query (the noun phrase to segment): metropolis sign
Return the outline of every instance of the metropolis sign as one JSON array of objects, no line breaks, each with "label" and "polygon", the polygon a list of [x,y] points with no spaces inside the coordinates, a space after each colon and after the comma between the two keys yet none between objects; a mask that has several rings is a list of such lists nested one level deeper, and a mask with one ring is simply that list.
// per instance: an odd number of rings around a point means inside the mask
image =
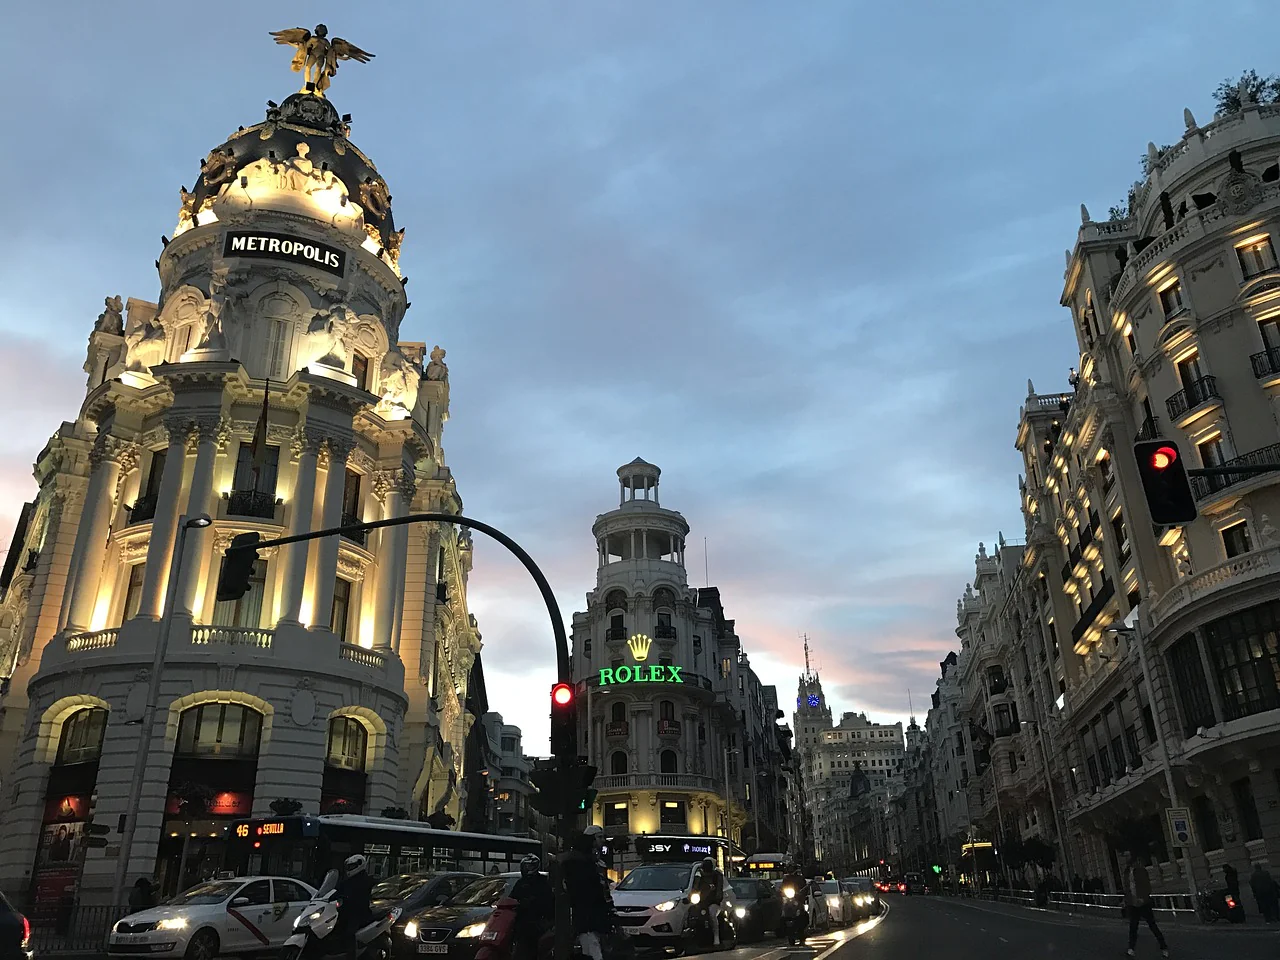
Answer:
[{"label": "metropolis sign", "polygon": [[311,266],[339,276],[344,275],[346,251],[309,239],[270,232],[229,230],[225,235],[223,257],[245,257],[281,260]]}]

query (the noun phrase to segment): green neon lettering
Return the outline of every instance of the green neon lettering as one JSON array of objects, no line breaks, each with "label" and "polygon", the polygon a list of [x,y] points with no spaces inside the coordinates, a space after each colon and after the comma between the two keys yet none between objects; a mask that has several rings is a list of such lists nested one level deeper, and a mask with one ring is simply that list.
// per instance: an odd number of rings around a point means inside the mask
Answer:
[{"label": "green neon lettering", "polygon": [[670,673],[670,676],[667,678],[668,682],[683,682],[680,673],[683,667],[671,665],[666,668]]},{"label": "green neon lettering", "polygon": [[649,665],[648,671],[648,675],[645,679],[651,682],[661,682],[663,678],[662,672],[663,668],[659,665]]},{"label": "green neon lettering", "polygon": [[633,672],[631,666],[623,665],[615,668],[615,675],[618,683],[632,682],[633,678]]},{"label": "green neon lettering", "polygon": [[600,686],[611,685],[614,681],[614,672],[613,668],[601,668],[599,672],[600,674]]}]

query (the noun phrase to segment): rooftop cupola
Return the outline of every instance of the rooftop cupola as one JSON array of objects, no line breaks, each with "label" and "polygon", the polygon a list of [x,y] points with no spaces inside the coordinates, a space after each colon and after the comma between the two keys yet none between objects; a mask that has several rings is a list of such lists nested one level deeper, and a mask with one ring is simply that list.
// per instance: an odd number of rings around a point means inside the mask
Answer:
[{"label": "rooftop cupola", "polygon": [[[661,471],[656,465],[638,458],[617,469],[621,497],[618,508],[598,517],[593,527],[597,542],[601,577],[605,568],[614,565],[628,564],[629,576],[645,579],[658,575],[662,564],[672,564],[678,569],[664,571],[667,576],[674,574],[684,581],[684,551],[689,525],[680,513],[662,507],[659,502],[658,488]],[[619,566],[616,571],[621,574],[625,568]]]}]

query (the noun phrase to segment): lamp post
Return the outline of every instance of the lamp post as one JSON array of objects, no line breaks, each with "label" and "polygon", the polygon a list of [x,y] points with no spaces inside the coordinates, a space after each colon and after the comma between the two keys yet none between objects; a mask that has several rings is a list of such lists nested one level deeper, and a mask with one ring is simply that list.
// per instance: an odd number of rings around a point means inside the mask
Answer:
[{"label": "lamp post", "polygon": [[138,818],[144,779],[149,756],[155,718],[157,712],[162,670],[166,659],[183,560],[187,531],[210,526],[213,520],[206,513],[192,517],[180,516],[173,557],[170,566],[161,618],[149,680],[147,699],[142,720],[142,731],[136,754],[123,835],[117,862],[113,887],[112,904],[114,910],[118,910],[121,906]]}]

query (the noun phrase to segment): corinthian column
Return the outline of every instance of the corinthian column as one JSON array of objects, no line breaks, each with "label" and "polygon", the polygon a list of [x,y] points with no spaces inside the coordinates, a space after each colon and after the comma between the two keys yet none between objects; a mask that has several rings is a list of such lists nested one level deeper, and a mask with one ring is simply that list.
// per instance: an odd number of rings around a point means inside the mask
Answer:
[{"label": "corinthian column", "polygon": [[160,618],[163,593],[167,584],[185,465],[186,438],[193,425],[190,415],[172,414],[164,419],[170,440],[161,479],[148,547],[141,598],[137,616],[155,620]]},{"label": "corinthian column", "polygon": [[[201,417],[196,424],[196,456],[185,514],[190,517],[210,513],[215,463],[220,441],[229,437],[229,426],[218,417]],[[210,534],[208,528],[190,528],[186,535],[177,595],[176,612],[191,615],[194,608],[196,590],[200,581],[201,565],[200,561]]]},{"label": "corinthian column", "polygon": [[[345,464],[354,444],[351,439],[331,436],[326,439],[329,455],[328,469],[324,489],[322,529],[337,528],[341,524],[342,498],[345,481]],[[319,539],[315,599],[311,619],[311,628],[329,630],[332,609],[339,548],[339,537],[332,536]]]},{"label": "corinthian column", "polygon": [[[391,635],[393,648],[398,654],[400,646],[400,635],[404,606],[409,526],[392,527],[396,537],[393,555],[396,562],[396,569],[394,574],[395,590],[395,612]],[[407,468],[400,471],[397,482],[401,496],[401,512],[398,516],[405,516],[412,512],[412,506],[416,491],[416,480],[412,469]]]},{"label": "corinthian column", "polygon": [[[397,601],[403,590],[404,567],[407,548],[407,527],[389,527],[382,530],[376,563],[374,636],[373,647],[378,648],[390,648],[395,645]],[[412,476],[402,469],[391,471],[380,471],[375,475],[373,488],[376,497],[384,502],[383,519],[393,519],[405,516],[407,502],[412,498],[414,486]]]},{"label": "corinthian column", "polygon": [[68,632],[81,633],[90,627],[98,591],[116,491],[124,458],[130,457],[136,460],[136,447],[131,443],[101,432],[96,439],[90,454],[91,470],[71,561],[73,577],[67,588],[70,594],[66,628]]},{"label": "corinthian column", "polygon": [[[296,435],[293,444],[293,452],[298,462],[292,497],[290,536],[310,532],[313,520],[319,451],[324,441],[323,435],[313,429],[302,428]],[[299,623],[306,579],[308,557],[311,541],[290,544],[285,548],[281,578],[283,589],[280,622]]]}]

